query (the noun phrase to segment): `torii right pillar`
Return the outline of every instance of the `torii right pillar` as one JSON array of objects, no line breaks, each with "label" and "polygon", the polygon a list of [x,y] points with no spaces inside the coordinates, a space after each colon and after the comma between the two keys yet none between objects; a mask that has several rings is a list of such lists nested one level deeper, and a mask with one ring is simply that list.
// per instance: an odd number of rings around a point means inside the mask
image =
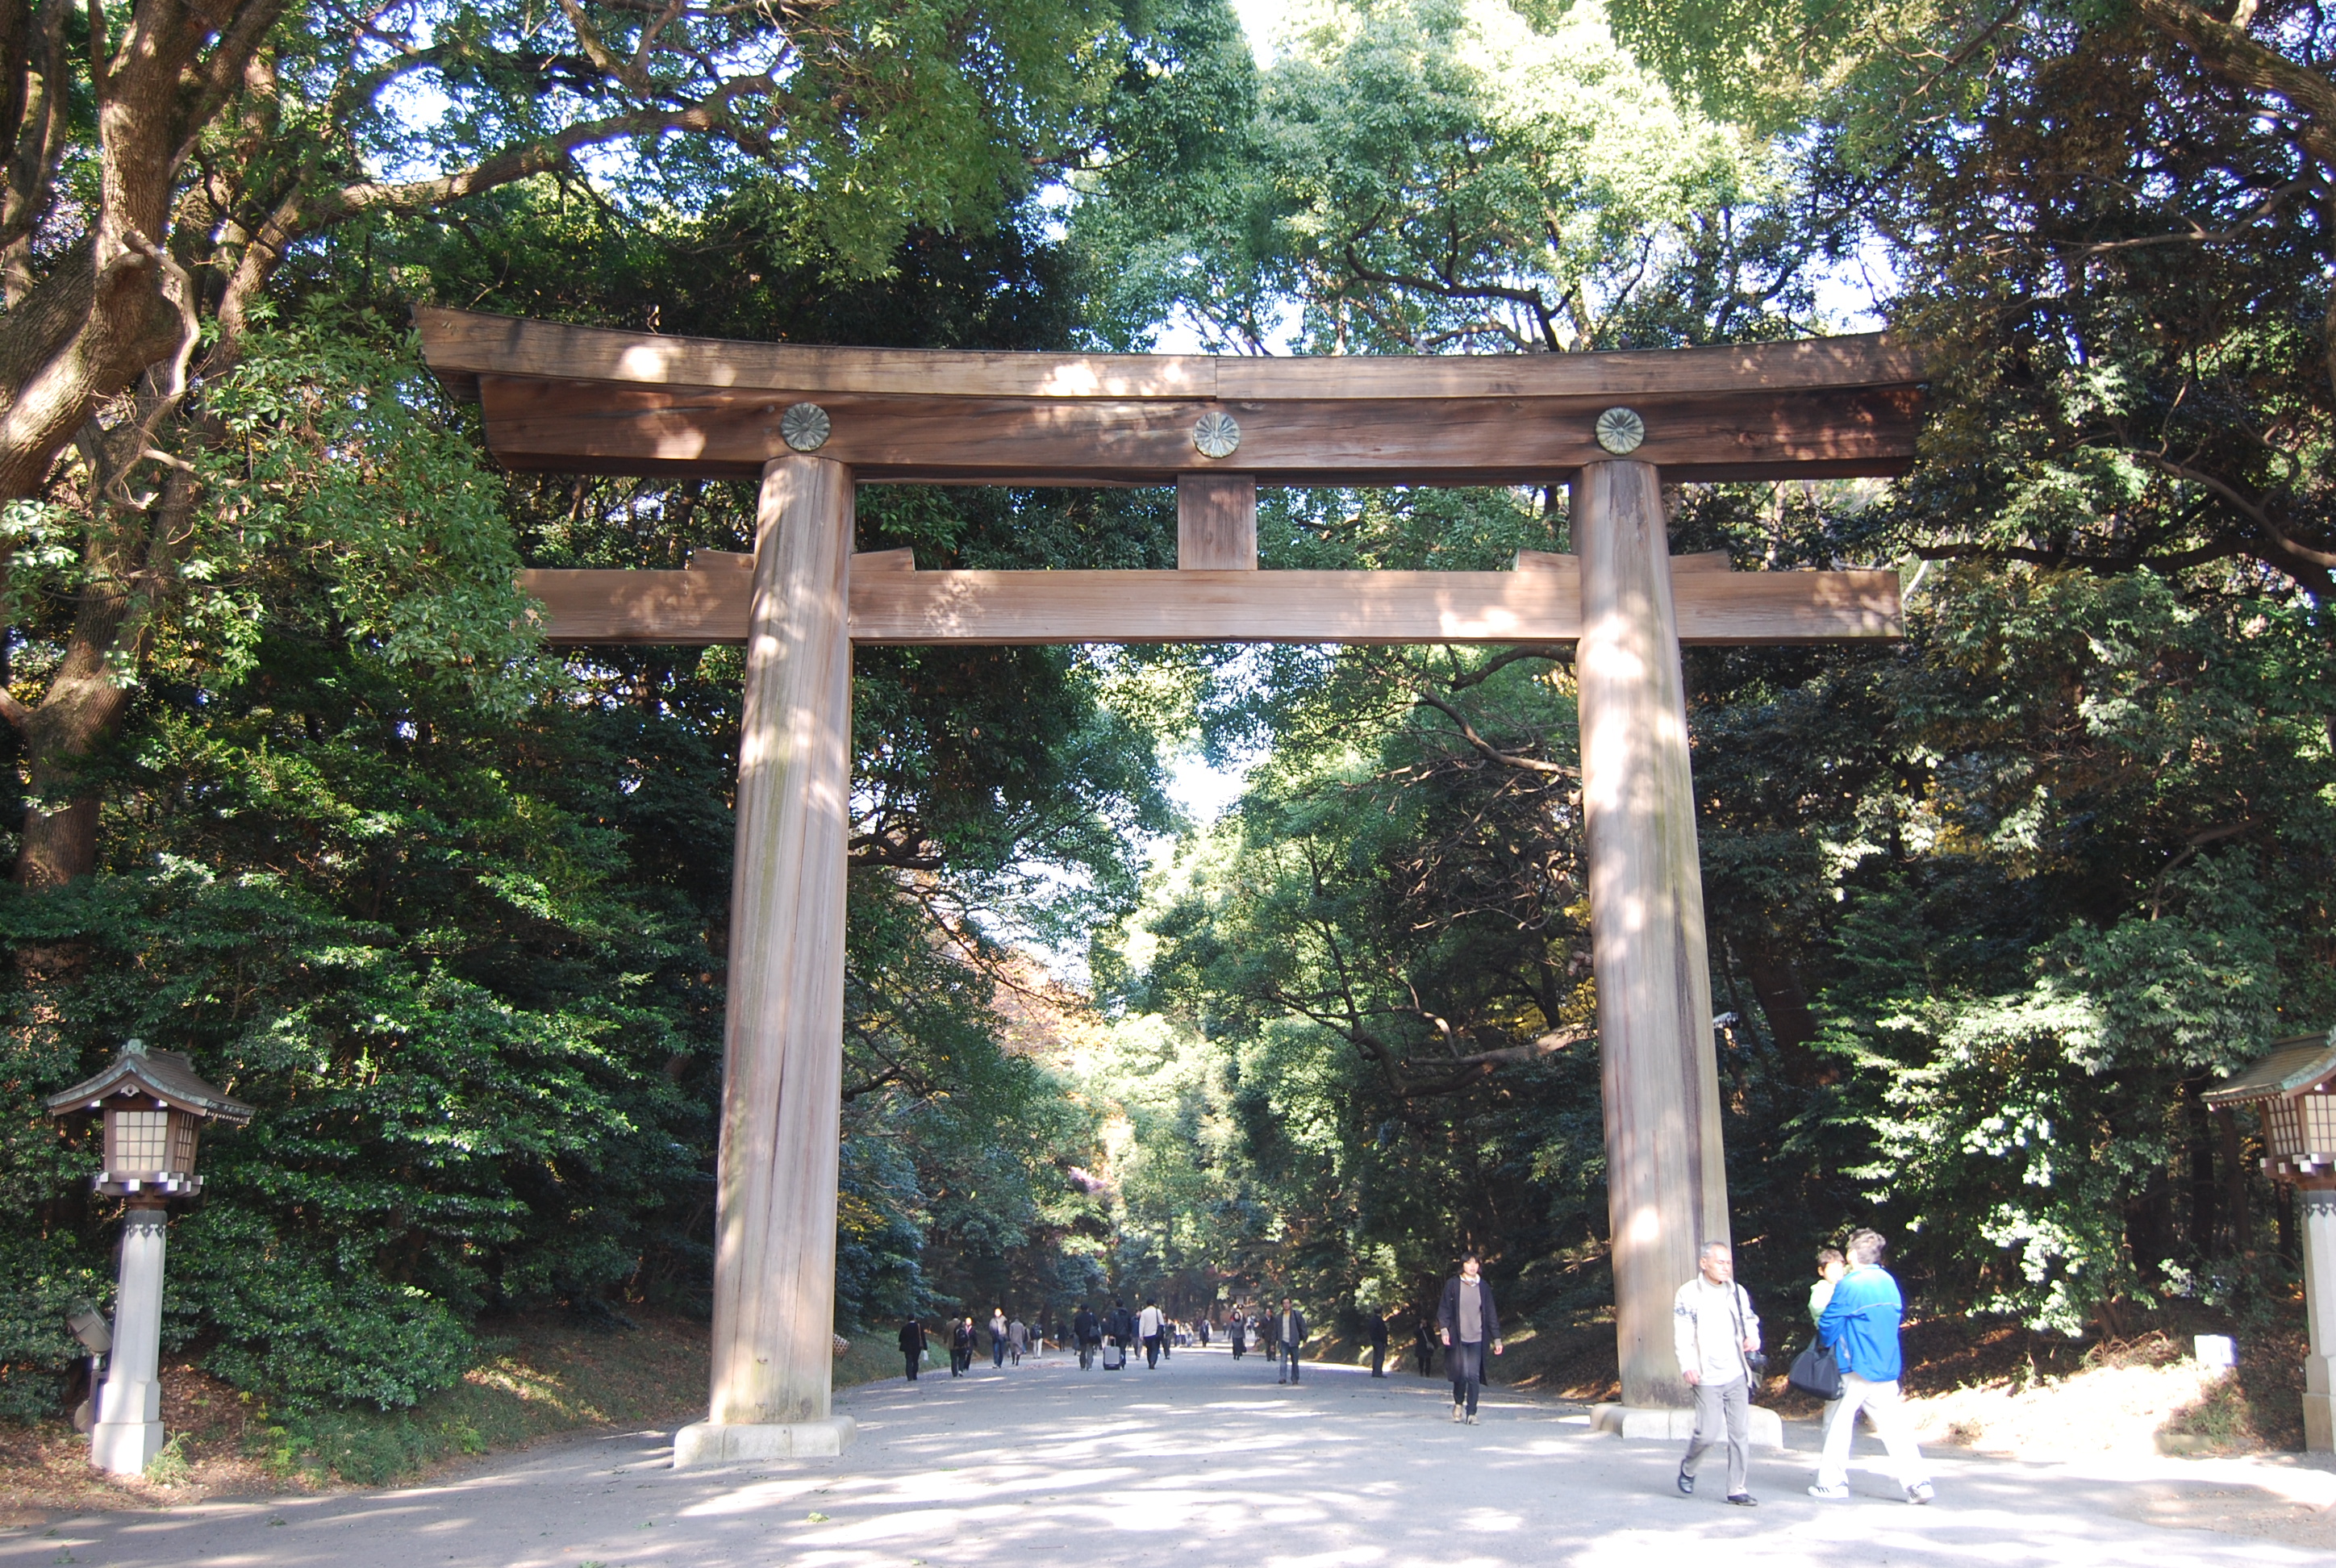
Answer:
[{"label": "torii right pillar", "polygon": [[1695,1274],[1699,1244],[1730,1238],[1709,979],[1684,695],[1664,507],[1654,464],[1620,460],[1585,464],[1572,485],[1570,528],[1581,565],[1582,627],[1576,660],[1593,965],[1596,988],[1622,1410],[1613,1412],[1624,1436],[1668,1436],[1692,1400],[1672,1354],[1671,1303],[1678,1288]]}]

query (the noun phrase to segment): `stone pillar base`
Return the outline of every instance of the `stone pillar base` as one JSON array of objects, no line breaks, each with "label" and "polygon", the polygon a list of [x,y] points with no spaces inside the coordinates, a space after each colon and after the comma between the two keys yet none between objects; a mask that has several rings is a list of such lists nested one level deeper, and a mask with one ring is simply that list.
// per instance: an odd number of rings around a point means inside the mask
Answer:
[{"label": "stone pillar base", "polygon": [[782,1458],[836,1456],[842,1453],[856,1437],[856,1422],[849,1416],[839,1416],[822,1420],[786,1424],[740,1424],[695,1423],[678,1429],[674,1438],[674,1468],[680,1470]]},{"label": "stone pillar base", "polygon": [[[1692,1408],[1601,1404],[1591,1407],[1592,1430],[1610,1433],[1627,1440],[1685,1442],[1694,1435],[1696,1413]],[[1772,1409],[1755,1405],[1749,1409],[1749,1435],[1752,1446],[1780,1450],[1786,1448],[1781,1417]]]},{"label": "stone pillar base", "polygon": [[96,1468],[115,1475],[141,1475],[164,1445],[164,1429],[160,1420],[139,1422],[100,1422],[92,1429],[92,1462]]},{"label": "stone pillar base", "polygon": [[2316,1453],[2336,1452],[2336,1398],[2328,1394],[2308,1392],[2302,1397],[2307,1451]]}]

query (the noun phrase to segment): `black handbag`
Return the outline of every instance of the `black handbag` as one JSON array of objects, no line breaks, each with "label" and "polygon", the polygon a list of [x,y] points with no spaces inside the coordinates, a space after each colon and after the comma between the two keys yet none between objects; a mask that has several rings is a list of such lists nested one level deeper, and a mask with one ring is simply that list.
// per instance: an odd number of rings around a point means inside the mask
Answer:
[{"label": "black handbag", "polygon": [[1835,1350],[1814,1341],[1796,1357],[1786,1378],[1791,1387],[1828,1401],[1840,1398],[1842,1390],[1841,1376]]}]

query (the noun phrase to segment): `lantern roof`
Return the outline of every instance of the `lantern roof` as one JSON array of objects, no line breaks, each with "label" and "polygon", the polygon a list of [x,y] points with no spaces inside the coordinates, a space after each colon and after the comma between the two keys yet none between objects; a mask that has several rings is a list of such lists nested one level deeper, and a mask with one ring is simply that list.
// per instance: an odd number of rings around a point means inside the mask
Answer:
[{"label": "lantern roof", "polygon": [[184,1053],[149,1049],[141,1040],[131,1039],[112,1064],[92,1077],[48,1097],[45,1103],[50,1115],[60,1116],[101,1110],[106,1098],[141,1091],[170,1108],[238,1126],[249,1123],[254,1108],[227,1096],[197,1075],[190,1059]]},{"label": "lantern roof", "polygon": [[2324,1034],[2298,1035],[2276,1040],[2268,1053],[2224,1083],[2203,1095],[2205,1105],[2219,1108],[2304,1094],[2336,1077],[2336,1027]]}]

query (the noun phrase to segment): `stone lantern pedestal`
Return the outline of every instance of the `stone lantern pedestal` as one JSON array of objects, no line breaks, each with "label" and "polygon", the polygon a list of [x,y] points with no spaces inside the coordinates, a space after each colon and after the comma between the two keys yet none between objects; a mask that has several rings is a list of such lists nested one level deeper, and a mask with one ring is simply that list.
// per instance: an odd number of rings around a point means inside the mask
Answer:
[{"label": "stone lantern pedestal", "polygon": [[2307,1452],[2336,1452],[2336,1187],[2301,1188],[2295,1194],[2299,1240],[2303,1260],[2309,1342],[2303,1367],[2305,1389],[2302,1398]]},{"label": "stone lantern pedestal", "polygon": [[112,1474],[141,1475],[163,1446],[159,1364],[169,1200],[200,1193],[203,1179],[195,1171],[200,1128],[208,1121],[237,1127],[248,1122],[253,1108],[228,1097],[197,1076],[185,1055],[148,1048],[133,1038],[104,1072],[48,1098],[47,1107],[54,1117],[102,1117],[103,1162],[92,1183],[99,1194],[125,1200],[110,1362],[95,1399],[91,1456],[95,1467]]},{"label": "stone lantern pedestal", "polygon": [[121,1243],[113,1335],[114,1350],[96,1400],[96,1422],[92,1432],[92,1464],[112,1474],[141,1474],[164,1445],[158,1365],[168,1213],[159,1205],[128,1210]]}]

